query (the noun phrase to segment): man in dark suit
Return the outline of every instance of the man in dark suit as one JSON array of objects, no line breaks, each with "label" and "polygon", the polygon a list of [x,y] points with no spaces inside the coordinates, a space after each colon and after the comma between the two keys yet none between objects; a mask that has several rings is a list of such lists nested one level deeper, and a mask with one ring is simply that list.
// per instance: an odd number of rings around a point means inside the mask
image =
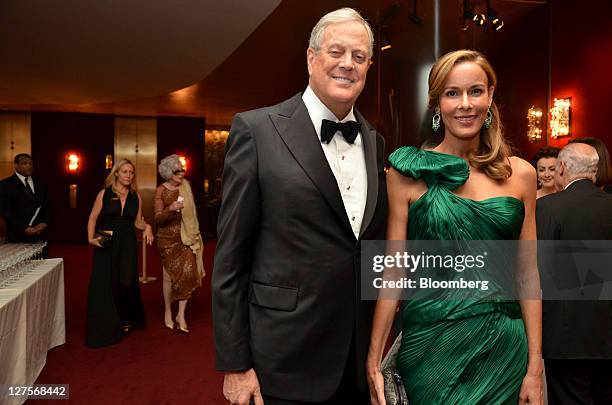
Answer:
[{"label": "man in dark suit", "polygon": [[[14,160],[15,168],[15,174],[3,180],[0,189],[0,198],[2,202],[0,206],[0,213],[3,217],[7,225],[7,242],[12,243],[33,243],[47,240],[47,231],[50,218],[50,206],[48,201],[46,188],[37,178],[32,176],[33,170],[33,162],[30,155],[24,153],[16,155]],[[48,258],[48,252],[45,248],[44,255]]]},{"label": "man in dark suit", "polygon": [[372,53],[372,31],[363,18],[353,9],[341,9],[325,15],[313,29],[307,53],[309,84],[305,92],[274,106],[238,114],[234,119],[227,144],[223,180],[223,199],[218,224],[218,239],[212,282],[217,368],[225,372],[224,395],[233,404],[248,404],[251,398],[255,404],[294,404],[299,403],[356,404],[369,402],[364,368],[374,303],[360,300],[360,241],[385,238],[387,204],[384,165],[384,141],[353,106],[363,88]]},{"label": "man in dark suit", "polygon": [[[539,264],[543,272],[543,356],[545,360],[549,404],[612,404],[612,309],[610,301],[570,300],[569,292],[584,290],[592,286],[568,285],[580,279],[575,276],[581,260],[565,260],[549,270],[545,270],[548,260]],[[580,143],[568,144],[559,154],[555,174],[555,181],[560,192],[540,198],[537,202],[537,222],[538,240],[578,241],[583,240],[612,240],[612,196],[598,189],[594,184],[599,156],[593,147]],[[555,285],[565,284],[560,296],[553,297]],[[551,283],[544,282],[552,277],[556,280]],[[601,264],[609,267],[610,263]]]}]

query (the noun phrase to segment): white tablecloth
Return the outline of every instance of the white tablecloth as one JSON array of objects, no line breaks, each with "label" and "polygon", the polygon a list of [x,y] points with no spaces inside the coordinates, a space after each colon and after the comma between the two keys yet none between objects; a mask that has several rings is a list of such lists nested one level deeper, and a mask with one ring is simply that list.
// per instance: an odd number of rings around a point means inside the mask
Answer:
[{"label": "white tablecloth", "polygon": [[[63,259],[51,259],[43,261],[32,273],[26,275],[8,288],[0,290],[0,384],[21,385],[33,385],[44,366],[48,350],[54,347],[65,343],[65,316]],[[0,398],[0,404],[16,404],[24,402],[25,398],[11,400],[5,396]]]}]

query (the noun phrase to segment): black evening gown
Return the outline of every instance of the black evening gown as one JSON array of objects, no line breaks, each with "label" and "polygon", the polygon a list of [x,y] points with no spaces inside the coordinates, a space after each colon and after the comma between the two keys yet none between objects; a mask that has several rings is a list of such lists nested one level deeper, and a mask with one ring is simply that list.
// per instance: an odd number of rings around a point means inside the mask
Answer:
[{"label": "black evening gown", "polygon": [[86,346],[91,347],[100,347],[109,345],[119,342],[123,335],[123,326],[129,325],[135,328],[144,328],[145,324],[144,308],[140,294],[138,274],[138,254],[136,233],[134,225],[134,221],[138,213],[139,201],[136,193],[129,192],[122,212],[120,198],[108,187],[104,192],[102,209],[98,219],[96,230],[113,230],[111,246],[104,248],[94,248],[93,259],[93,266],[88,293],[86,332]]}]

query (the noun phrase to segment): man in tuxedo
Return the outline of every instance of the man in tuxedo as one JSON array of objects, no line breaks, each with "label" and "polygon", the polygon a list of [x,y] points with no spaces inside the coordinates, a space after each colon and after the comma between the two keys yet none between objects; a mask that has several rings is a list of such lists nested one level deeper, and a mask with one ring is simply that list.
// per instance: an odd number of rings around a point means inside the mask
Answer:
[{"label": "man in tuxedo", "polygon": [[218,224],[218,239],[212,283],[217,368],[225,373],[223,393],[232,404],[296,404],[304,403],[357,404],[369,402],[364,370],[374,303],[360,300],[360,242],[365,239],[381,239],[385,237],[387,209],[384,163],[384,140],[353,106],[363,88],[372,54],[373,36],[368,24],[355,10],[344,8],[325,15],[313,29],[306,55],[310,82],[305,91],[275,106],[237,114],[234,119],[227,144],[223,180],[223,199]]},{"label": "man in tuxedo", "polygon": [[[543,275],[543,356],[545,361],[549,404],[612,404],[612,307],[610,301],[568,300],[568,290],[564,291],[565,296],[550,300],[554,285],[544,281],[548,276],[556,278],[558,286],[563,279],[566,287],[576,273],[574,260],[565,260]],[[542,197],[537,202],[537,223],[538,239],[574,241],[587,240],[612,240],[612,195],[605,193],[593,184],[597,174],[598,156],[596,150],[587,144],[573,143],[566,146],[558,155],[555,172],[555,181],[558,189],[563,191]],[[548,264],[540,262],[541,270]],[[583,290],[592,286],[580,286]],[[573,268],[572,272],[561,273]]]},{"label": "man in tuxedo", "polygon": [[[7,225],[7,242],[12,243],[33,243],[47,240],[47,231],[50,218],[50,208],[45,187],[37,178],[32,176],[33,170],[33,160],[29,154],[22,153],[15,156],[14,162],[15,174],[3,180],[0,186],[0,197],[2,201],[0,211]],[[43,254],[48,258],[48,252],[46,248]]]}]

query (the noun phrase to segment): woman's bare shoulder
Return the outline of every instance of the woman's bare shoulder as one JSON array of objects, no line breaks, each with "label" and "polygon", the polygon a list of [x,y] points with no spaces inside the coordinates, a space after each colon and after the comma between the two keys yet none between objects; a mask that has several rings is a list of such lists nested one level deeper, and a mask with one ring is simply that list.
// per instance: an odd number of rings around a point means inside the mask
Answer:
[{"label": "woman's bare shoulder", "polygon": [[509,158],[512,170],[512,174],[511,179],[518,183],[530,186],[535,185],[537,181],[537,176],[535,168],[531,164],[525,160],[517,156],[513,156]]},{"label": "woman's bare shoulder", "polygon": [[423,193],[427,191],[427,187],[425,183],[422,179],[416,179],[401,173],[392,167],[390,167],[387,173],[387,186],[390,191],[396,194],[404,196],[407,201],[411,202],[417,200]]}]

